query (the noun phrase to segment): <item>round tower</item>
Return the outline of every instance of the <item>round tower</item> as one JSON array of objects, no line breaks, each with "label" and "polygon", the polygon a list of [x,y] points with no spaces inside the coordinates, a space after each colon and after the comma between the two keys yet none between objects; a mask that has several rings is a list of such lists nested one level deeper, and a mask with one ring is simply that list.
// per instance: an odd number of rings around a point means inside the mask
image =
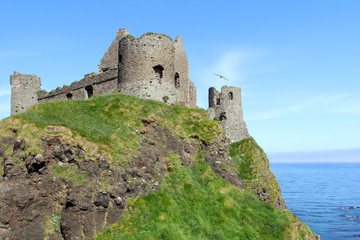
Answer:
[{"label": "round tower", "polygon": [[40,87],[41,85],[40,78],[35,75],[21,74],[15,71],[13,75],[10,76],[11,92],[11,115],[13,115],[24,112],[29,107],[38,103],[37,94],[41,89]]},{"label": "round tower", "polygon": [[175,70],[175,49],[174,44],[171,38],[163,34],[151,33],[146,33],[139,38],[135,38],[130,35],[123,37],[119,42],[119,60],[118,89],[123,93],[145,98],[161,101],[169,103],[173,103],[177,100],[176,81],[177,78]]}]

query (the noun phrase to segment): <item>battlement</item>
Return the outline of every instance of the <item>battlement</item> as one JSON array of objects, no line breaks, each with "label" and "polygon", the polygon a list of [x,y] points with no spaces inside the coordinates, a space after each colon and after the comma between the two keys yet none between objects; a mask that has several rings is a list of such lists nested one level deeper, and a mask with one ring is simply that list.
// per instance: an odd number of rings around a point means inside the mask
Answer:
[{"label": "battlement", "polygon": [[220,94],[215,88],[211,87],[209,90],[209,107],[208,112],[210,116],[210,119],[219,119],[220,123],[223,128],[226,135],[230,140],[231,143],[243,140],[242,139],[250,137],[247,128],[245,121],[243,119],[243,113],[241,101],[241,88],[229,86],[223,86]]}]

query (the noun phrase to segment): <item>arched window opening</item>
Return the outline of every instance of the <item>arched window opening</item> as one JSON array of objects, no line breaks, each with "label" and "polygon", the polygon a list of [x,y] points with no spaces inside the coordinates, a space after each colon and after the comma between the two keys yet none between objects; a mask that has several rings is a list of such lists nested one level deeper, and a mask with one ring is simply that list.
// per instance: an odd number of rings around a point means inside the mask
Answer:
[{"label": "arched window opening", "polygon": [[227,119],[226,114],[227,113],[223,112],[220,114],[219,120],[222,121]]},{"label": "arched window opening", "polygon": [[89,85],[90,86],[86,86],[85,89],[87,93],[87,98],[91,98],[93,95],[93,86]]},{"label": "arched window opening", "polygon": [[154,66],[153,68],[155,72],[155,75],[156,79],[160,80],[163,76],[163,72],[164,68],[160,65],[156,65],[158,66]]},{"label": "arched window opening", "polygon": [[175,87],[178,88],[180,87],[180,80],[179,75],[176,71],[174,79]]},{"label": "arched window opening", "polygon": [[118,63],[121,63],[122,61],[122,55],[120,54],[119,56]]},{"label": "arched window opening", "polygon": [[220,105],[220,98],[216,98],[216,105]]},{"label": "arched window opening", "polygon": [[72,100],[73,98],[73,94],[72,93],[68,93],[67,92],[66,97],[68,100]]},{"label": "arched window opening", "polygon": [[233,100],[233,93],[231,92],[229,92],[229,99],[232,100]]}]

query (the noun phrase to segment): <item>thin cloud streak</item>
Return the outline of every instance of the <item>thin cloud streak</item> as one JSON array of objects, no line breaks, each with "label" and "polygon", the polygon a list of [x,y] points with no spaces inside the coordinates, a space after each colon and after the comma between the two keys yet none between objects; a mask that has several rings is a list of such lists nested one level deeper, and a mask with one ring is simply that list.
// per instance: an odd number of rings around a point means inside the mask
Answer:
[{"label": "thin cloud streak", "polygon": [[243,66],[258,56],[259,54],[258,52],[253,50],[241,49],[235,48],[224,53],[219,59],[219,60],[214,63],[211,68],[211,71],[219,74],[229,79],[232,83],[236,82],[240,82],[245,80]]},{"label": "thin cloud streak", "polygon": [[[300,111],[301,110],[310,111],[313,109],[318,109],[320,106],[322,110],[327,109],[333,109],[333,106],[329,106],[329,104],[334,104],[345,99],[348,99],[356,94],[350,93],[345,93],[343,94],[339,94],[335,95],[331,94],[322,94],[314,97],[308,100],[303,103],[291,106],[270,110],[262,113],[256,116],[250,117],[246,120],[261,120],[272,119],[281,117],[289,115]],[[331,110],[326,113],[337,113],[333,110]],[[323,105],[328,106],[324,108]]]},{"label": "thin cloud streak", "polygon": [[[229,50],[225,51],[213,62],[209,65],[198,72],[198,76],[195,77],[198,89],[207,89],[210,87],[214,87],[219,90],[224,85],[228,85],[237,86],[239,82],[245,82],[245,65],[260,55],[259,51],[255,50],[247,49],[237,47]],[[198,91],[198,103],[200,107],[207,108],[207,91]],[[214,73],[221,75],[228,79],[229,81],[220,78],[214,75]]]}]

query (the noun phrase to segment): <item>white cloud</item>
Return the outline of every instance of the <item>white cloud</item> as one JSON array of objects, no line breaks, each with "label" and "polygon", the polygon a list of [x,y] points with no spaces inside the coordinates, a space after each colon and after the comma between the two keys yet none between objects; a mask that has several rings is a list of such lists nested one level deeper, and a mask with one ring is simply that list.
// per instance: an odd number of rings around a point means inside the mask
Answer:
[{"label": "white cloud", "polygon": [[[228,79],[232,81],[240,81],[244,79],[241,77],[241,73],[239,70],[240,65],[246,62],[246,56],[244,56],[239,52],[227,52],[212,66],[212,70],[213,72],[224,76]],[[217,78],[219,77],[215,76],[213,77]]]},{"label": "white cloud", "polygon": [[218,60],[212,64],[212,66],[208,70],[212,75],[212,78],[223,83],[223,84],[227,82],[225,80],[221,79],[217,76],[213,75],[215,73],[219,74],[227,78],[229,81],[231,83],[243,81],[245,80],[245,71],[243,66],[252,60],[260,54],[253,50],[235,48],[226,52],[218,58]]},{"label": "white cloud", "polygon": [[[334,110],[334,105],[338,104],[343,105],[341,102],[356,95],[352,93],[344,93],[342,94],[324,94],[318,95],[308,99],[301,103],[295,105],[274,109],[267,111],[261,113],[255,116],[247,118],[247,120],[259,120],[272,119],[290,115],[292,114],[301,112],[302,114],[307,113],[327,113],[325,114],[341,113],[335,109]],[[360,113],[360,107],[357,106],[358,113]]]},{"label": "white cloud", "polygon": [[[239,82],[244,82],[246,79],[246,70],[245,65],[260,55],[258,51],[249,49],[234,48],[229,50],[225,51],[214,61],[211,64],[199,71],[197,71],[197,75],[195,78],[198,91],[199,106],[203,107],[207,106],[207,88],[214,87],[219,90],[223,85],[239,86]],[[223,76],[228,79],[228,81],[215,75],[213,74],[218,74]]]}]

